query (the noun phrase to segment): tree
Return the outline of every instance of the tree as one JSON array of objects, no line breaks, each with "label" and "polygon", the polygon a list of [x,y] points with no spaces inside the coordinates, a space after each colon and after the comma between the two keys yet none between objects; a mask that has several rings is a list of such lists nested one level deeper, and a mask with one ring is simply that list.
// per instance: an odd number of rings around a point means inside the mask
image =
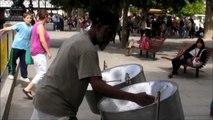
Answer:
[{"label": "tree", "polygon": [[[145,16],[150,8],[158,8],[168,10],[168,8],[171,12],[172,13],[176,13],[180,12],[182,8],[190,3],[197,5],[198,5],[197,9],[199,9],[200,4],[196,4],[196,3],[203,2],[203,0],[52,0],[51,2],[53,5],[60,6],[63,8],[70,8],[68,7],[75,8],[84,8],[85,10],[89,10],[96,7],[107,9],[112,11],[118,15],[123,12],[122,17],[123,15],[123,24],[122,35],[121,48],[125,48],[128,39],[127,36],[127,25],[128,17],[127,19],[128,9],[130,4],[139,8],[142,8],[143,14]],[[212,7],[210,6],[213,6],[212,2],[213,2],[212,0],[205,0],[207,1],[208,11],[206,11],[206,17],[209,19],[206,19],[206,25],[211,25],[208,27],[208,30],[206,30],[206,35],[211,29],[209,27],[213,25],[212,25],[210,17],[212,17],[211,13],[212,11]],[[193,14],[195,13],[191,13],[189,14]],[[194,12],[196,10],[195,8]],[[188,11],[190,10],[185,10]],[[203,11],[202,9],[201,12]]]},{"label": "tree", "polygon": [[204,14],[205,12],[204,4],[203,1],[194,1],[196,2],[190,3],[189,2],[180,10],[179,14],[180,16],[184,15],[185,16],[192,16],[196,14]]},{"label": "tree", "polygon": [[122,35],[121,48],[125,48],[126,47],[127,39],[128,41],[127,34],[127,20],[128,22],[127,15],[128,9],[130,4],[139,8],[142,8],[143,14],[143,16],[147,16],[149,9],[153,8],[166,9],[164,10],[170,9],[172,13],[173,12],[177,12],[179,11],[188,3],[199,1],[203,1],[201,0],[121,0],[122,4],[123,2],[122,8],[124,12],[123,13],[123,22]]},{"label": "tree", "polygon": [[127,19],[128,15],[127,17],[129,5],[130,4],[128,0],[122,0],[123,16],[122,14],[123,18],[123,24],[122,27],[123,25],[122,29],[121,38],[122,38],[121,41],[121,48],[125,48],[126,46],[126,44],[128,40],[128,31],[129,33],[128,28],[128,17]]},{"label": "tree", "polygon": [[213,18],[212,20],[213,16],[213,13],[212,15],[213,11],[213,1],[211,0],[206,0],[206,11],[205,16],[206,14],[205,18],[204,31],[205,31],[204,34],[205,32],[204,37],[206,39],[213,39]]}]

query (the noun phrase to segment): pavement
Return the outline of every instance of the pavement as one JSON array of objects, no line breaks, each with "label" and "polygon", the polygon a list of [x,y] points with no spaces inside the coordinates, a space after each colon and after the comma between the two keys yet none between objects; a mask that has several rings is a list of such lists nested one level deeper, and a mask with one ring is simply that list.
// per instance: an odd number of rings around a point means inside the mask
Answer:
[{"label": "pavement", "polygon": [[[120,48],[120,42],[116,35],[116,39],[115,43],[110,43],[104,51],[98,51],[101,70],[105,61],[108,68],[124,64],[128,64],[135,63],[139,64],[143,66],[144,73],[147,81],[158,80],[165,80],[172,81],[178,84],[178,88],[184,113],[185,120],[212,120],[209,115],[210,111],[210,104],[213,97],[213,74],[212,56],[204,68],[201,70],[199,78],[195,78],[195,70],[188,67],[186,75],[183,72],[183,67],[179,71],[179,75],[171,79],[168,78],[168,74],[170,73],[171,69],[171,62],[161,57],[168,57],[173,58],[177,54],[177,50],[183,42],[195,43],[196,39],[179,39],[175,38],[171,39],[170,38],[166,39],[164,44],[161,49],[156,55],[156,59],[153,60],[150,53],[149,59],[145,57],[145,53],[140,57],[139,52],[136,48],[131,56],[125,56],[126,50]],[[29,120],[32,113],[33,107],[32,100],[28,100],[21,90],[28,84],[18,79],[20,78],[20,74],[18,74],[17,80],[15,80],[14,86],[8,85],[4,85],[3,89],[11,89],[7,87],[14,87],[12,98],[9,111],[8,120]],[[51,39],[51,51],[53,55],[52,59],[48,61],[49,65],[50,65],[57,53],[58,49],[63,42],[63,41],[68,40],[72,35],[76,33],[75,31],[63,31],[59,32],[53,31],[49,31]],[[77,116],[79,120],[100,120],[102,116],[92,113],[85,98],[79,109]],[[29,65],[28,69],[29,73],[29,78],[31,79],[35,76],[35,71],[33,65]],[[206,46],[213,48],[213,40],[205,40]],[[139,39],[139,36],[132,36],[130,38]]]}]

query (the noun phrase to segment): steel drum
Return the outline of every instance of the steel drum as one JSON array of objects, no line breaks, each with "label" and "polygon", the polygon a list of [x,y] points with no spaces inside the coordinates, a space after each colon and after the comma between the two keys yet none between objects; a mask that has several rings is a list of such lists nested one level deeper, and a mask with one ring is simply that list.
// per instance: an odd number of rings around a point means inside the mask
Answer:
[{"label": "steel drum", "polygon": [[[146,93],[154,96],[157,97],[158,90],[159,91],[161,91],[160,99],[159,102],[156,102],[150,105],[144,106],[140,106],[137,104],[133,102],[124,100],[120,100],[111,98],[104,97],[98,104],[98,108],[99,108],[101,114],[102,120],[184,120],[184,116],[181,102],[178,90],[178,87],[176,83],[164,80],[159,80],[155,81],[139,83],[122,88],[122,90],[133,93],[147,92]],[[158,105],[160,106],[158,110]]]},{"label": "steel drum", "polygon": [[[146,81],[142,66],[138,64],[124,64],[126,65],[121,65],[106,69],[107,70],[102,71],[102,79],[106,81],[106,83],[114,87],[119,89],[121,88],[135,83],[144,82]],[[86,93],[86,99],[90,108],[92,112],[96,114],[100,114],[99,110],[97,109],[97,105],[99,101],[104,97],[94,92],[90,84],[89,83]]]}]

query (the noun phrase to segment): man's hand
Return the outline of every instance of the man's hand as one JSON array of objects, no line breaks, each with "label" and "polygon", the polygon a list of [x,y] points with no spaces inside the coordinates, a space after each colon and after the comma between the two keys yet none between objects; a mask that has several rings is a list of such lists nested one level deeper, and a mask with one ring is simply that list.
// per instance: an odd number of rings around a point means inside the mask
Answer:
[{"label": "man's hand", "polygon": [[135,93],[135,98],[134,102],[135,102],[140,105],[143,106],[145,106],[151,104],[155,101],[155,97],[147,94],[144,92],[136,94]]}]

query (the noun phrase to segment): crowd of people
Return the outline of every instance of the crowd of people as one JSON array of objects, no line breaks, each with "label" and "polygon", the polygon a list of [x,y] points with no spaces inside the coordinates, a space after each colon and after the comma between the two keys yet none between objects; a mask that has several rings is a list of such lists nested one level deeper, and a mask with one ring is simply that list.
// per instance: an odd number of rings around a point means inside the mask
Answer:
[{"label": "crowd of people", "polygon": [[152,15],[144,17],[135,14],[131,14],[133,15],[128,16],[128,28],[129,34],[133,35],[137,35],[144,34],[142,33],[146,30],[151,32],[150,33],[151,37],[160,36],[161,36],[161,34],[165,35],[165,37],[174,37],[187,38],[202,37],[204,32],[204,27],[203,25],[204,19],[201,19],[201,20],[196,17],[192,18],[193,17],[183,17],[177,18],[179,17],[165,16],[156,16]]},{"label": "crowd of people", "polygon": [[61,15],[55,14],[54,14],[51,19],[51,21],[53,24],[53,30],[56,31],[63,31],[64,29],[64,19]]},{"label": "crowd of people", "polygon": [[79,25],[80,31],[84,31],[89,25],[90,27],[90,22],[86,16],[79,16],[75,15],[71,16],[72,15],[68,16],[65,16],[57,14],[53,14],[51,18],[49,18],[49,22],[53,23],[53,30],[56,31],[63,31],[64,29],[65,24],[69,25],[68,26],[68,30],[73,30],[73,28],[75,29],[79,26],[77,26],[79,22]]},{"label": "crowd of people", "polygon": [[[128,34],[133,36],[140,35],[147,31],[149,32],[149,37],[157,37],[161,36],[169,38],[175,37],[184,38],[188,38],[203,37],[204,31],[204,18],[200,19],[197,18],[199,17],[183,17],[161,16],[160,15],[156,16],[155,15],[141,16],[136,14],[132,14],[128,16],[127,26]],[[90,27],[90,22],[88,19],[87,15],[81,16],[74,15],[66,16],[61,15],[57,14],[53,14],[51,18],[49,18],[49,22],[53,22],[53,30],[58,31],[63,31],[64,29],[64,25],[67,24],[70,31],[73,28],[77,28],[78,22],[79,24],[80,30],[82,31],[88,27],[89,25]],[[117,32],[119,36],[119,39],[121,39],[120,33],[122,29],[123,21],[123,17],[120,17],[120,21],[119,25],[117,29]]]}]

